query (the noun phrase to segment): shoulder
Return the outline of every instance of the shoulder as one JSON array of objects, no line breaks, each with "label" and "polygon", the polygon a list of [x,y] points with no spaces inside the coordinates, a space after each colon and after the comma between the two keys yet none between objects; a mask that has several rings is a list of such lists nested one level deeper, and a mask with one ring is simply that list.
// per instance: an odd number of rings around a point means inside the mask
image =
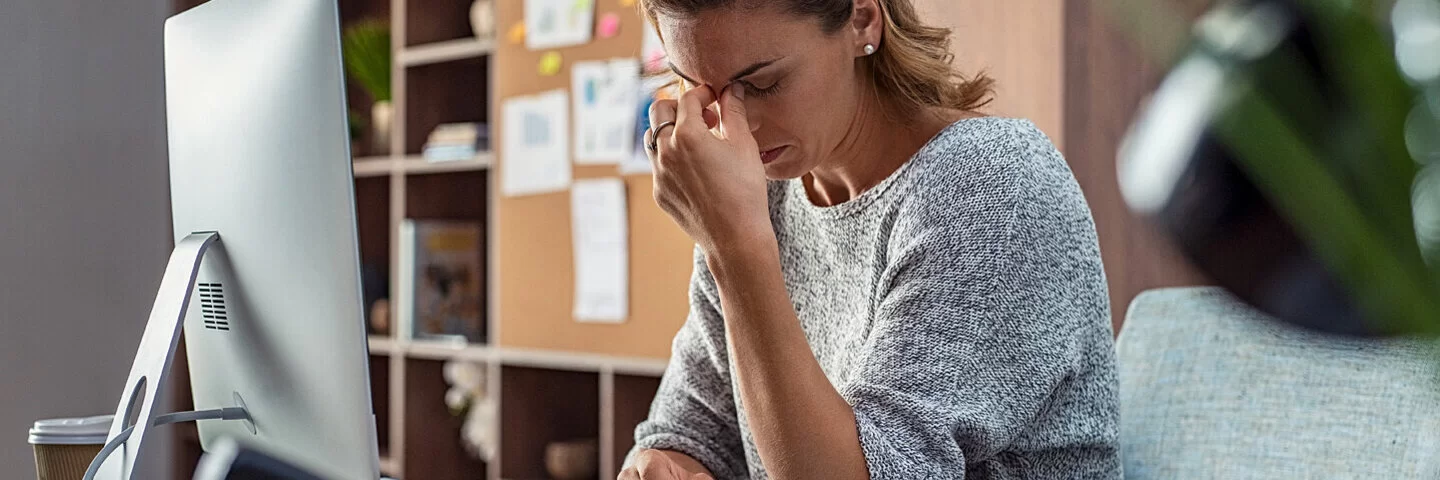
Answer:
[{"label": "shoulder", "polygon": [[1021,119],[987,117],[959,121],[945,129],[915,155],[903,197],[899,202],[893,240],[939,237],[955,248],[984,248],[992,253],[1014,244],[1014,238],[1050,234],[1057,241],[1080,244],[1095,242],[1093,222],[1082,192],[1064,158],[1048,137],[1031,122]]},{"label": "shoulder", "polygon": [[958,121],[941,132],[915,155],[910,199],[928,202],[944,207],[975,206],[1005,206],[1019,198],[1041,193],[1037,190],[1067,188],[1073,177],[1063,157],[1048,137],[1028,120],[990,117]]}]

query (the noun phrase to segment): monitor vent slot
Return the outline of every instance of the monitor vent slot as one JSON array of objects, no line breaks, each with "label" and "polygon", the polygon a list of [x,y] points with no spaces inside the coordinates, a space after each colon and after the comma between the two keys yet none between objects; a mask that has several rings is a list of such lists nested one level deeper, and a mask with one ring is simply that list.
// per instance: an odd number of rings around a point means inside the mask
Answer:
[{"label": "monitor vent slot", "polygon": [[222,331],[230,331],[230,324],[225,303],[225,298],[222,285],[218,283],[198,283],[197,292],[200,298],[204,324],[206,329]]}]

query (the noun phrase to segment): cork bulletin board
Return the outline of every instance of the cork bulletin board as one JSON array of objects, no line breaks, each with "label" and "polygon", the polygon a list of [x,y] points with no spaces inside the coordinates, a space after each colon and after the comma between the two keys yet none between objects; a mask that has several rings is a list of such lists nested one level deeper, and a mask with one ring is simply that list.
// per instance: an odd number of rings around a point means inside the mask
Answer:
[{"label": "cork bulletin board", "polygon": [[[513,197],[497,196],[494,224],[496,244],[495,259],[498,301],[496,325],[497,344],[504,347],[532,348],[635,357],[668,358],[671,340],[688,313],[688,282],[692,267],[693,242],[653,203],[651,178],[648,174],[623,176],[627,190],[629,253],[629,307],[626,322],[619,324],[578,323],[573,319],[574,271],[569,192]],[[542,75],[538,67],[546,50],[530,51],[523,42],[512,43],[506,34],[513,25],[524,22],[524,0],[499,0],[496,4],[497,43],[492,68],[497,112],[507,99],[571,87],[570,68],[575,62],[639,57],[645,21],[634,5],[624,6],[621,0],[596,0],[596,20],[613,11],[622,19],[618,35],[606,39],[596,34],[589,44],[554,49],[564,60],[557,75]],[[621,177],[616,166],[581,166],[572,163],[573,179]],[[504,122],[495,122],[492,138],[503,138]],[[503,162],[497,162],[496,169],[504,169]],[[493,178],[503,178],[500,171]]]}]

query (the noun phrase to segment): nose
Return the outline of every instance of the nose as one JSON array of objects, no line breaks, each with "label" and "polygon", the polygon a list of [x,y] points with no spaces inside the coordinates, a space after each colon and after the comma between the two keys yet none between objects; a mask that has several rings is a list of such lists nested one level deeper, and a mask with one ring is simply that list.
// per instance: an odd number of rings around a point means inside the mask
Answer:
[{"label": "nose", "polygon": [[763,123],[764,113],[758,104],[760,103],[746,100],[745,103],[746,112],[745,116],[752,136],[760,129]]}]

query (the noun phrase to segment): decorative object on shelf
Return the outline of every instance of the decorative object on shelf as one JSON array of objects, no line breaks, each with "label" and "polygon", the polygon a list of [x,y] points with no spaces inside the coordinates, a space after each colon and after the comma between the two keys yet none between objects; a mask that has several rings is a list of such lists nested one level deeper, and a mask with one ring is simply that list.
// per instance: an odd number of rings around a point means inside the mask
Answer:
[{"label": "decorative object on shelf", "polygon": [[482,306],[483,284],[482,259],[484,233],[482,224],[475,222],[420,220],[407,219],[400,226],[400,291],[398,311],[402,335],[409,335],[412,339],[463,343],[467,342],[484,343],[485,330]]},{"label": "decorative object on shelf", "polygon": [[381,298],[372,303],[369,310],[369,324],[371,329],[371,333],[378,335],[389,335],[392,322],[390,303],[387,298]]},{"label": "decorative object on shelf", "polygon": [[346,28],[343,37],[343,58],[349,78],[359,84],[370,96],[374,102],[371,110],[372,144],[377,152],[388,152],[393,122],[393,113],[391,85],[391,38],[388,20],[362,20]]},{"label": "decorative object on shelf", "polygon": [[422,150],[423,157],[429,162],[442,162],[472,160],[482,151],[487,151],[490,147],[490,134],[488,124],[471,122],[443,124],[439,125],[430,133]]},{"label": "decorative object on shelf", "polygon": [[544,461],[547,473],[553,478],[560,480],[581,480],[596,477],[598,468],[598,443],[596,439],[583,439],[570,441],[554,442],[546,445]]},{"label": "decorative object on shelf", "polygon": [[507,33],[507,40],[512,44],[519,44],[525,42],[525,24],[522,22],[518,22],[512,26]]},{"label": "decorative object on shelf", "polygon": [[618,14],[612,12],[604,14],[597,24],[596,30],[599,37],[603,39],[614,38],[619,32],[621,24],[621,20]]},{"label": "decorative object on shelf", "polygon": [[476,0],[471,4],[470,15],[470,19],[472,30],[477,40],[485,40],[494,38],[495,30],[495,24],[494,5],[492,0]]},{"label": "decorative object on shelf", "polygon": [[498,422],[498,404],[493,395],[489,394],[487,381],[488,375],[485,365],[464,361],[448,361],[443,368],[443,375],[450,388],[446,391],[445,402],[453,416],[464,418],[461,430],[461,440],[469,453],[481,461],[490,462],[494,460],[497,442]]},{"label": "decorative object on shelf", "polygon": [[391,101],[376,101],[372,106],[371,115],[371,121],[373,140],[372,145],[375,152],[382,154],[388,153],[391,147],[391,137],[393,130],[393,123],[394,109]]},{"label": "decorative object on shelf", "polygon": [[563,64],[563,57],[558,51],[551,51],[543,54],[539,61],[538,68],[539,74],[545,76],[553,76],[558,74]]}]

